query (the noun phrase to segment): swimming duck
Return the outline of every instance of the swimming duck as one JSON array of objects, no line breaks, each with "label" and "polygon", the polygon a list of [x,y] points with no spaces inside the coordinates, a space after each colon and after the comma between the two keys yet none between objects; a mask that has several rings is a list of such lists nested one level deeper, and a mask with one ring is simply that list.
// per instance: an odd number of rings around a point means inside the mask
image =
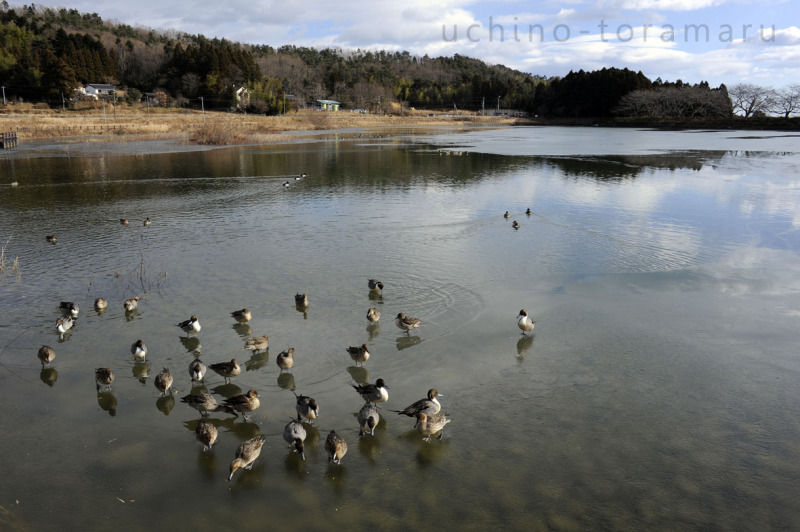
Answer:
[{"label": "swimming duck", "polygon": [[341,461],[347,452],[347,445],[346,441],[332,430],[331,430],[326,438],[325,447],[329,457],[329,463],[341,464]]},{"label": "swimming duck", "polygon": [[533,214],[532,210],[529,208],[528,207],[525,213],[525,214],[529,216]]},{"label": "swimming duck", "polygon": [[365,401],[375,403],[388,401],[389,396],[388,393],[388,388],[382,378],[378,378],[375,384],[357,385],[352,385],[354,389],[358,392]]},{"label": "swimming duck", "polygon": [[56,244],[57,239],[56,235],[46,235],[46,239],[49,243],[53,244]]},{"label": "swimming duck", "polygon": [[366,344],[362,344],[361,346],[351,346],[346,348],[346,350],[350,355],[351,358],[357,363],[364,363],[371,357]]},{"label": "swimming duck", "polygon": [[145,217],[147,218],[143,221],[143,225],[144,227],[148,227],[151,225],[151,221],[149,217]]},{"label": "swimming duck", "polygon": [[233,311],[231,315],[237,322],[241,323],[245,323],[251,321],[252,317],[251,312],[246,308],[242,308],[244,309]]},{"label": "swimming duck", "polygon": [[310,422],[318,418],[319,414],[319,407],[317,402],[315,399],[308,396],[294,394],[296,395],[296,401],[297,421],[302,421],[302,418],[306,418]]},{"label": "swimming duck", "polygon": [[531,320],[526,310],[521,308],[517,317],[517,323],[518,327],[522,330],[522,335],[533,330],[535,325],[535,320]]},{"label": "swimming duck", "polygon": [[189,371],[190,377],[192,382],[202,382],[204,378],[205,374],[207,370],[206,366],[199,358],[195,358],[189,365]]},{"label": "swimming duck", "polygon": [[108,307],[108,303],[106,299],[100,297],[95,300],[94,304],[94,308],[99,312],[104,310]]},{"label": "swimming duck", "polygon": [[154,382],[155,387],[164,395],[169,389],[171,387],[173,382],[173,378],[168,368],[163,368],[161,372],[155,377]]},{"label": "swimming duck", "polygon": [[417,414],[424,413],[429,416],[436,414],[441,410],[441,406],[437,398],[440,396],[439,392],[434,387],[427,392],[427,397],[417,401],[402,410],[393,410],[393,412],[411,417],[417,417]]},{"label": "swimming duck", "polygon": [[67,331],[73,327],[74,322],[72,318],[67,316],[57,319],[56,324],[56,328],[59,333],[63,334]]},{"label": "swimming duck", "polygon": [[285,181],[282,185],[284,186],[282,187],[288,188],[290,186],[290,182],[289,181]]},{"label": "swimming duck", "polygon": [[139,339],[131,345],[131,352],[134,357],[139,360],[145,360],[147,352],[147,347],[141,339]]},{"label": "swimming duck", "polygon": [[377,280],[373,279],[369,279],[368,282],[368,286],[370,290],[379,290],[379,291],[383,289],[384,285],[383,283]]},{"label": "swimming duck", "polygon": [[262,336],[258,336],[246,339],[244,345],[243,349],[254,351],[262,351],[267,349],[269,345],[269,337],[266,335]]},{"label": "swimming duck", "polygon": [[201,331],[201,326],[198,319],[196,315],[192,315],[189,319],[184,321],[177,324],[184,332],[191,333],[195,333]]},{"label": "swimming duck", "polygon": [[224,405],[219,405],[215,398],[207,392],[204,391],[197,394],[189,394],[181,398],[182,402],[186,403],[200,412],[203,417],[208,416],[209,412],[215,412],[220,410],[224,410],[235,415],[235,411]]},{"label": "swimming duck", "polygon": [[510,215],[509,211],[505,211],[504,215],[503,215],[506,219],[510,218],[511,215]]},{"label": "swimming duck", "polygon": [[70,316],[74,319],[78,318],[79,312],[79,307],[77,303],[65,301],[61,302],[59,308],[66,314]]},{"label": "swimming duck", "polygon": [[114,380],[114,374],[110,368],[97,368],[95,371],[95,375],[96,383],[98,391],[102,388],[109,390],[111,389],[111,385]]},{"label": "swimming duck", "polygon": [[266,439],[264,435],[258,435],[240,444],[237,449],[234,460],[230,463],[230,472],[228,482],[232,479],[236,470],[241,469],[251,469],[254,462],[259,456],[263,445]]},{"label": "swimming duck", "polygon": [[281,372],[292,368],[294,364],[294,348],[290,347],[287,351],[283,351],[277,355],[276,360],[277,364],[281,370]]},{"label": "swimming duck", "polygon": [[285,427],[283,433],[283,438],[290,446],[294,447],[295,452],[299,453],[302,460],[305,461],[304,448],[304,441],[306,438],[306,431],[301,422],[292,419]]},{"label": "swimming duck", "polygon": [[245,394],[234,396],[225,400],[225,404],[234,410],[240,412],[245,421],[248,421],[247,414],[248,412],[252,412],[260,406],[260,402],[258,398],[258,391],[251,389]]},{"label": "swimming duck", "polygon": [[381,314],[376,308],[372,307],[370,308],[369,308],[366,316],[367,320],[371,323],[376,323],[380,320]]},{"label": "swimming duck", "polygon": [[438,439],[442,439],[445,425],[451,421],[451,419],[445,417],[445,414],[441,412],[436,414],[428,415],[423,412],[417,413],[417,429],[424,437],[424,441],[430,441],[432,435],[439,433]]},{"label": "swimming duck", "polygon": [[295,180],[299,180],[303,178],[307,177],[307,174],[303,172],[297,176],[296,175]]},{"label": "swimming duck", "polygon": [[411,329],[419,328],[423,324],[422,320],[414,317],[408,317],[405,313],[400,312],[396,317],[395,322],[398,327],[403,330],[408,334]]},{"label": "swimming duck", "polygon": [[140,296],[136,296],[133,298],[125,299],[123,303],[123,307],[126,312],[131,312],[137,309],[138,305],[138,301],[142,300]]},{"label": "swimming duck", "polygon": [[41,363],[43,367],[47,364],[51,363],[54,359],[56,355],[55,350],[51,347],[46,345],[40,346],[37,356]]},{"label": "swimming duck", "polygon": [[196,439],[203,444],[203,452],[211,450],[218,437],[218,430],[214,424],[206,420],[200,420],[197,424],[195,430]]},{"label": "swimming duck", "polygon": [[309,302],[308,297],[306,293],[301,294],[297,293],[299,294],[295,294],[295,300],[296,306],[304,308],[309,306]]},{"label": "swimming duck", "polygon": [[374,430],[380,420],[380,415],[377,406],[371,403],[365,403],[358,413],[358,420],[360,428],[359,436],[363,436],[367,431],[374,437]]},{"label": "swimming duck", "polygon": [[130,224],[129,223],[128,218],[121,218],[120,221],[121,224],[126,226]]},{"label": "swimming duck", "polygon": [[241,369],[235,359],[231,359],[231,362],[222,362],[209,365],[209,368],[224,377],[226,383],[229,383],[231,378],[240,375]]},{"label": "swimming duck", "polygon": [[516,220],[515,219],[512,223],[512,228],[516,229],[515,230],[520,228],[520,225],[518,221]]}]

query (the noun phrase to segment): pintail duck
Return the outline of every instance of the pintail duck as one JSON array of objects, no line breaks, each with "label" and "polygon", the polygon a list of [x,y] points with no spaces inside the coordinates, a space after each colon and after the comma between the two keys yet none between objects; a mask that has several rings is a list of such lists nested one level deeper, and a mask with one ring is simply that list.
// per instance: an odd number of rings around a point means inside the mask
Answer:
[{"label": "pintail duck", "polygon": [[141,360],[145,360],[147,352],[147,347],[141,339],[139,339],[132,344],[130,350],[135,359]]},{"label": "pintail duck", "polygon": [[358,420],[360,428],[359,436],[363,436],[365,432],[369,432],[374,437],[374,430],[380,420],[380,415],[377,406],[371,403],[365,403],[358,413]]},{"label": "pintail duck", "polygon": [[197,424],[195,430],[196,439],[202,444],[204,452],[211,450],[218,437],[218,430],[214,424],[206,420],[200,420]]},{"label": "pintail duck", "polygon": [[200,412],[203,417],[208,416],[209,413],[223,410],[236,415],[235,412],[225,405],[219,405],[215,398],[207,392],[204,391],[198,394],[189,394],[181,398],[182,402],[186,403]]},{"label": "pintail duck", "polygon": [[515,230],[520,228],[520,225],[518,221],[516,220],[515,219],[512,223],[512,226]]},{"label": "pintail duck", "polygon": [[126,226],[129,225],[129,221],[128,218],[121,218],[120,221],[121,224]]},{"label": "pintail duck", "polygon": [[366,316],[367,320],[371,323],[376,323],[380,320],[381,314],[376,308],[372,307],[370,308],[369,308]]},{"label": "pintail duck", "polygon": [[276,358],[276,362],[281,370],[281,372],[292,368],[294,364],[294,349],[295,348],[291,347],[287,350],[279,353]]},{"label": "pintail duck", "polygon": [[245,421],[248,421],[247,414],[248,412],[252,412],[260,406],[260,402],[258,398],[258,391],[251,389],[245,394],[238,395],[225,400],[225,404],[234,410],[241,413]]},{"label": "pintail duck", "polygon": [[173,377],[170,372],[168,368],[163,368],[161,372],[155,377],[154,382],[155,387],[164,395],[169,389],[172,385],[173,381]]},{"label": "pintail duck", "polygon": [[306,293],[300,294],[299,293],[294,295],[295,299],[296,306],[304,308],[309,306],[309,302],[308,297]]},{"label": "pintail duck", "polygon": [[201,331],[201,326],[198,319],[196,315],[192,315],[189,319],[184,321],[177,324],[184,332],[191,333],[195,333]]},{"label": "pintail duck", "polygon": [[241,323],[245,323],[251,321],[252,317],[251,312],[246,308],[242,308],[244,309],[233,311],[231,315],[237,322]]},{"label": "pintail duck", "polygon": [[73,302],[65,301],[61,302],[59,307],[65,314],[70,316],[74,319],[78,318],[79,312],[79,305]]},{"label": "pintail duck", "polygon": [[67,331],[73,327],[74,323],[73,318],[66,316],[61,318],[57,319],[56,324],[56,328],[59,333],[63,334]]},{"label": "pintail duck", "polygon": [[229,383],[231,378],[240,375],[241,371],[240,367],[235,359],[231,359],[231,362],[222,362],[209,365],[209,368],[224,377],[226,383]]},{"label": "pintail duck", "polygon": [[388,393],[388,388],[382,378],[378,378],[375,384],[357,385],[352,385],[354,389],[358,392],[365,401],[373,403],[384,402],[388,401],[389,396]]},{"label": "pintail duck", "polygon": [[451,421],[451,419],[447,418],[444,413],[440,412],[436,414],[428,415],[423,412],[417,413],[417,429],[424,437],[424,441],[430,441],[432,435],[439,433],[438,439],[442,439],[445,425]]},{"label": "pintail duck", "polygon": [[37,356],[41,363],[43,367],[47,364],[51,363],[54,359],[56,355],[55,350],[51,347],[46,345],[42,345],[38,351]]},{"label": "pintail duck", "polygon": [[525,214],[529,216],[533,214],[532,210],[529,208],[528,207],[525,213]]},{"label": "pintail duck", "polygon": [[521,308],[517,317],[517,324],[520,330],[522,330],[522,335],[533,330],[535,325],[535,320],[531,320],[526,310]]},{"label": "pintail duck", "polygon": [[143,221],[143,225],[144,227],[148,227],[151,225],[151,221],[149,217],[145,217],[147,218]]},{"label": "pintail duck", "polygon": [[325,447],[329,457],[329,463],[341,464],[341,461],[348,451],[346,441],[332,430],[331,430],[326,438]]},{"label": "pintail duck", "polygon": [[142,300],[140,296],[136,296],[133,298],[125,299],[123,303],[123,307],[126,312],[131,312],[137,309],[138,305],[138,301]]},{"label": "pintail duck", "polygon": [[101,297],[99,297],[95,300],[94,305],[94,307],[98,312],[107,309],[108,305],[108,304],[107,300]]},{"label": "pintail duck", "polygon": [[296,395],[296,401],[297,421],[301,421],[304,418],[311,422],[319,417],[319,407],[316,399],[308,396],[294,394]]},{"label": "pintail duck", "polygon": [[393,412],[411,417],[416,417],[420,413],[424,413],[428,416],[436,414],[441,410],[441,406],[437,398],[440,394],[434,387],[427,392],[427,397],[417,401],[402,410],[393,410]]},{"label": "pintail duck", "polygon": [[305,461],[304,448],[304,441],[306,438],[306,431],[301,422],[292,419],[285,427],[283,433],[283,438],[288,444],[294,448],[295,452],[299,453],[302,460]]},{"label": "pintail duck", "polygon": [[99,390],[102,388],[109,390],[111,389],[111,385],[114,380],[114,374],[110,368],[97,368],[95,371],[95,376],[97,388]]},{"label": "pintail duck", "polygon": [[353,361],[357,363],[364,363],[371,357],[366,344],[362,344],[361,346],[351,346],[346,348],[346,350],[349,354]]},{"label": "pintail duck", "polygon": [[266,335],[249,338],[245,340],[243,349],[254,351],[262,351],[268,349],[269,343],[269,337]]},{"label": "pintail duck", "polygon": [[384,285],[382,282],[374,279],[369,279],[368,282],[368,286],[370,290],[377,290],[381,291],[383,289]]},{"label": "pintail duck", "polygon": [[259,456],[263,445],[266,439],[264,435],[258,435],[240,444],[237,449],[234,460],[230,463],[230,472],[228,482],[232,479],[236,470],[241,469],[251,469],[254,462]]},{"label": "pintail duck", "polygon": [[405,314],[401,312],[396,316],[395,321],[396,325],[402,330],[403,330],[408,334],[411,329],[419,328],[423,324],[422,320],[414,317],[410,317]]},{"label": "pintail duck", "polygon": [[509,211],[506,210],[503,216],[507,219],[510,218],[511,215],[510,215]]},{"label": "pintail duck", "polygon": [[46,240],[50,243],[52,244],[56,244],[57,240],[57,239],[56,235],[46,235]]},{"label": "pintail duck", "polygon": [[205,374],[207,370],[206,366],[199,358],[195,358],[189,365],[189,371],[190,377],[192,382],[202,382],[204,378]]}]

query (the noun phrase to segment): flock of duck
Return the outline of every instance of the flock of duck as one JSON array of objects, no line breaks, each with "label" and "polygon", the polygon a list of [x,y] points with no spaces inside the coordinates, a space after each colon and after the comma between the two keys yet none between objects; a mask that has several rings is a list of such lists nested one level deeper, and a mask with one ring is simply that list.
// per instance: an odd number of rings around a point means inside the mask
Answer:
[{"label": "flock of duck", "polygon": [[[180,400],[200,412],[202,419],[196,424],[195,435],[205,451],[211,450],[218,438],[218,428],[206,419],[211,413],[222,412],[248,420],[248,415],[260,407],[258,390],[250,389],[245,393],[226,398],[221,403],[206,390],[193,391]],[[414,426],[428,443],[434,435],[443,438],[444,428],[451,421],[441,409],[438,390],[432,387],[424,397],[403,409],[390,411],[416,419]],[[374,436],[376,427],[380,421],[380,404],[389,401],[388,387],[381,377],[372,384],[353,384],[352,386],[364,402],[358,413],[359,437]],[[295,393],[297,416],[283,428],[283,438],[305,462],[304,444],[307,434],[304,423],[312,424],[319,416],[319,403],[312,397]],[[209,369],[224,378],[226,384],[241,373],[241,368],[236,359],[206,365],[197,355],[189,364],[188,372],[192,386],[203,383]],[[266,439],[262,433],[240,444],[230,465],[228,481],[238,469],[250,469],[259,456]],[[330,464],[340,464],[348,450],[347,441],[332,429],[324,442]],[[72,328],[80,313],[79,304],[66,301],[60,303],[61,316],[56,321],[56,332],[63,335]],[[154,384],[163,396],[173,393],[174,378],[169,368],[163,368],[154,379]],[[115,377],[111,368],[102,367],[95,370],[95,378],[98,394],[102,391],[109,392]],[[423,325],[423,320],[399,312],[394,319],[396,326],[407,334]],[[267,351],[270,339],[265,335],[245,339],[243,349],[258,353]],[[370,356],[367,344],[350,346],[345,349],[356,365],[366,363]],[[294,367],[294,347],[289,347],[277,355],[276,362],[282,373]],[[197,334],[202,328],[197,316],[193,315],[188,319],[175,324],[186,334]],[[43,368],[53,363],[57,353],[51,346],[43,345],[37,353]],[[148,349],[143,340],[139,339],[130,346],[130,351],[135,360],[140,362],[146,360]],[[517,325],[524,335],[533,330],[535,323],[522,308],[517,317]],[[245,308],[231,312],[231,316],[238,324],[245,324],[253,320],[251,311]],[[137,310],[141,296],[123,300],[123,308],[127,314]],[[372,294],[380,296],[384,287],[383,282],[369,278],[368,286]],[[381,319],[381,313],[376,307],[370,307],[365,318],[373,325]],[[307,309],[309,304],[308,294],[295,294],[295,302],[297,309]],[[108,301],[98,297],[93,304],[96,311],[103,312],[108,308]],[[55,242],[55,235],[46,237],[48,241]],[[128,219],[119,219],[124,226],[128,224]],[[144,221],[145,227],[150,225],[150,218]],[[507,210],[504,217],[509,218]]]}]

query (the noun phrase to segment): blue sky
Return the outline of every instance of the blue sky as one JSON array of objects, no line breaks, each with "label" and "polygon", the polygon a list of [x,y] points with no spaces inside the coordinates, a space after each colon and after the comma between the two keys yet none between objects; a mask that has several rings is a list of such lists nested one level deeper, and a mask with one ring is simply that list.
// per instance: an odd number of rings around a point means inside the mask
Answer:
[{"label": "blue sky", "polygon": [[778,88],[800,83],[800,3],[783,0],[605,0],[534,1],[503,0],[489,3],[470,0],[388,0],[360,1],[230,0],[219,2],[177,0],[124,2],[77,0],[63,7],[101,14],[102,18],[162,30],[173,30],[257,44],[396,50],[431,56],[461,54],[546,76],[563,75],[572,70],[590,70],[610,66],[642,70],[648,77],[695,82],[705,80],[713,85],[746,82]]}]

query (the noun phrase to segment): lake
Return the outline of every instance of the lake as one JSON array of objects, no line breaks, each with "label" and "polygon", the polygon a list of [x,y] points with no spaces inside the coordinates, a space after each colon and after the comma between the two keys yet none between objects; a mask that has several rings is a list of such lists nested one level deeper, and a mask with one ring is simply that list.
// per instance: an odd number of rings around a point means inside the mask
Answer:
[{"label": "lake", "polygon": [[[0,243],[5,247],[0,287],[0,383],[2,389],[0,523],[3,530],[303,529],[589,530],[800,529],[800,358],[797,339],[800,311],[800,148],[797,136],[778,132],[666,131],[592,128],[528,127],[460,132],[415,130],[302,138],[299,143],[200,150],[167,141],[81,144],[31,143],[0,155]],[[179,399],[193,390],[187,366],[197,356],[207,364],[237,358],[243,370],[229,383],[211,371],[202,387],[220,400],[255,388],[262,403],[246,420],[219,411],[207,417],[219,428],[219,440],[207,453],[194,437],[200,414]],[[450,422],[441,440],[423,441],[411,418],[392,413],[423,397],[436,387]],[[308,428],[304,463],[282,439],[283,426],[295,415],[295,392],[317,398],[321,417]],[[374,436],[360,437],[356,415],[363,402],[351,385],[381,379],[391,388]],[[238,444],[260,433],[267,437],[259,460],[226,481]],[[341,465],[329,465],[323,442],[331,429],[344,437],[350,448]],[[61,337],[55,327],[60,301],[75,301],[82,309],[73,329]],[[172,370],[175,391],[163,398],[152,380],[164,366]],[[393,324],[399,311],[423,319],[424,326],[407,334]],[[271,347],[262,354],[243,350],[244,338],[267,334]],[[109,367],[116,376],[110,391],[96,390],[96,367]],[[520,335],[515,316],[524,307],[537,322],[533,334]],[[366,343],[372,356],[361,368],[344,348]],[[295,366],[285,373],[276,366],[277,353],[294,346]],[[35,355],[43,343],[54,347],[57,358],[44,369]],[[195,314],[203,328],[189,336],[175,325]],[[149,348],[145,362],[135,361],[129,346],[141,338]],[[229,313],[246,306],[254,314],[249,324],[237,324]],[[137,313],[123,312],[122,301],[141,295]],[[369,326],[365,316],[371,306],[383,313],[377,326]],[[366,286],[371,277],[386,284],[380,297]],[[305,311],[294,304],[295,293],[309,294]],[[110,302],[105,313],[92,308],[100,295]]]}]

